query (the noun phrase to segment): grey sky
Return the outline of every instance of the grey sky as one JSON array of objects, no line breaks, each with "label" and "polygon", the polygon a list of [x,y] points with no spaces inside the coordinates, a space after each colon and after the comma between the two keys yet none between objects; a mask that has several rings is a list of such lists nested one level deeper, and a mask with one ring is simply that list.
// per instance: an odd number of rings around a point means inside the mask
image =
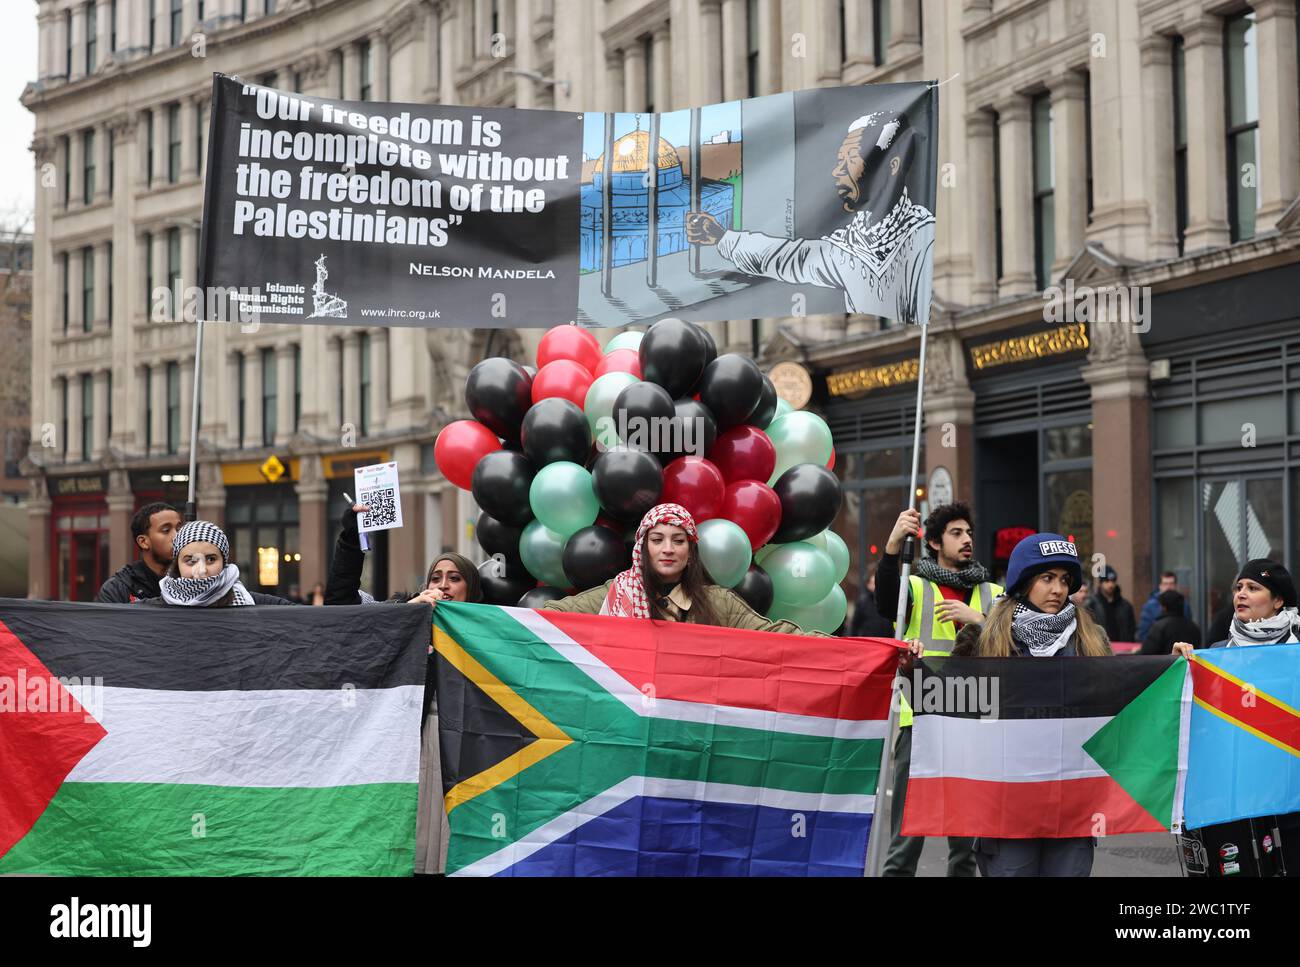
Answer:
[{"label": "grey sky", "polygon": [[24,87],[37,76],[37,40],[36,3],[9,0],[5,4],[7,14],[0,35],[0,159],[0,218],[7,223],[16,212],[31,212],[34,208],[34,171],[32,157],[28,149],[34,129],[34,116],[18,101]]}]

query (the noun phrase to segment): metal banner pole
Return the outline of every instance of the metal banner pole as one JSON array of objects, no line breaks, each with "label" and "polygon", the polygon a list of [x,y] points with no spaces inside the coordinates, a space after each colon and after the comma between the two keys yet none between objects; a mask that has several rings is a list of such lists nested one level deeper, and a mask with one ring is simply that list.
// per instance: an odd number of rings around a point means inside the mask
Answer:
[{"label": "metal banner pole", "polygon": [[201,368],[204,322],[200,317],[196,323],[196,342],[191,415],[188,492],[184,518],[186,522],[196,520],[196,487],[197,451],[199,420],[199,410],[201,398]]},{"label": "metal banner pole", "polygon": [[[896,678],[882,753],[870,833],[864,868],[864,876],[879,876],[883,867],[885,846],[892,834],[892,792],[893,750],[898,731],[899,705],[897,696],[901,681]],[[911,473],[909,492],[909,509],[916,509],[922,420],[922,410],[928,325],[921,325]],[[908,580],[916,543],[915,535],[908,535],[900,552],[900,578],[898,602],[895,625],[895,638],[902,640],[907,624]]]}]

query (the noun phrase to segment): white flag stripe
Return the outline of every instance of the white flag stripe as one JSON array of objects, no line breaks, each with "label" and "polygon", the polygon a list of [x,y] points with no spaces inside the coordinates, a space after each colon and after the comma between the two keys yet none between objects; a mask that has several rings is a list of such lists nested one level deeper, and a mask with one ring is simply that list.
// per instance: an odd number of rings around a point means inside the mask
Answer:
[{"label": "white flag stripe", "polygon": [[1083,749],[1083,744],[1104,725],[1111,720],[1111,716],[1051,719],[976,719],[921,713],[915,717],[910,774],[912,778],[960,778],[1004,782],[1029,782],[1100,777],[1108,775]]},{"label": "white flag stripe", "polygon": [[82,705],[92,710],[108,734],[77,764],[67,778],[68,782],[115,782],[197,784],[233,787],[326,787],[379,783],[416,783],[419,769],[419,727],[424,687],[405,686],[383,689],[207,691],[182,691],[105,687],[96,695],[88,685],[69,688]]},{"label": "white flag stripe", "polygon": [[636,776],[628,778],[532,831],[517,841],[465,867],[453,875],[464,876],[491,876],[519,862],[595,818],[601,816],[635,796],[755,806],[801,812],[847,812],[865,814],[873,814],[875,797],[871,795],[805,793],[762,787]]},{"label": "white flag stripe", "polygon": [[888,720],[851,720],[657,698],[643,693],[597,657],[537,612],[531,609],[502,609],[531,632],[547,643],[635,713],[644,717],[696,722],[771,731],[859,740],[886,737]]}]

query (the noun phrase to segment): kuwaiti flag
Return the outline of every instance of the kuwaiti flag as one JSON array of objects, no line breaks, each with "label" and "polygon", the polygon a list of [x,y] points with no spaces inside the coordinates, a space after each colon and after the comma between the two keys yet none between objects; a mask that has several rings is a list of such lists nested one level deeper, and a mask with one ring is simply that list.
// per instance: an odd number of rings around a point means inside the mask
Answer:
[{"label": "kuwaiti flag", "polygon": [[1300,645],[1281,644],[1197,650],[1191,665],[1194,699],[1191,720],[1189,770],[1185,800],[1186,827],[1193,828],[1240,819],[1300,811]]},{"label": "kuwaiti flag", "polygon": [[429,609],[412,607],[297,608],[275,607],[204,609],[0,600],[0,873],[119,875],[411,874],[413,868],[420,722],[430,631]]},{"label": "kuwaiti flag", "polygon": [[1185,660],[1162,656],[923,659],[912,682],[914,718],[910,772],[902,830],[905,835],[953,835],[1004,838],[1057,838],[1169,831],[1180,821],[1179,806],[1188,763],[1186,729],[1191,700]]},{"label": "kuwaiti flag", "polygon": [[898,646],[884,641],[793,636],[682,624],[442,602],[435,609],[435,644],[445,799],[451,830],[447,872],[464,875],[862,875]]}]

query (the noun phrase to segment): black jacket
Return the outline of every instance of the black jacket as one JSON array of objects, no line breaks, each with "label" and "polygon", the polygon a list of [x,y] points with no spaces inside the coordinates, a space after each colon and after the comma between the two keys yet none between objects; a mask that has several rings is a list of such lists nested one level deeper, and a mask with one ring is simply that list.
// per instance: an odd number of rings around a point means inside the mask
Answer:
[{"label": "black jacket", "polygon": [[1111,642],[1137,642],[1137,625],[1133,608],[1117,588],[1114,599],[1109,602],[1099,590],[1087,599],[1086,604],[1099,625],[1101,624]]},{"label": "black jacket", "polygon": [[1171,655],[1173,644],[1180,641],[1187,642],[1196,647],[1200,647],[1202,640],[1200,629],[1195,623],[1179,614],[1171,615],[1163,614],[1152,626],[1142,644],[1141,655]]},{"label": "black jacket", "polygon": [[[350,509],[344,512],[343,525],[336,542],[325,589],[324,605],[355,605],[375,603],[375,599],[360,590],[362,572],[365,564],[365,553],[360,547],[355,514]],[[405,603],[416,594],[399,591],[392,593],[385,603]]]},{"label": "black jacket", "polygon": [[853,637],[879,637],[892,638],[894,631],[891,621],[879,612],[874,595],[868,590],[864,588],[858,598],[855,607],[848,634]]},{"label": "black jacket", "polygon": [[106,580],[95,597],[95,601],[102,603],[116,603],[123,604],[160,597],[160,577],[151,570],[143,559],[138,559],[120,569]]}]

